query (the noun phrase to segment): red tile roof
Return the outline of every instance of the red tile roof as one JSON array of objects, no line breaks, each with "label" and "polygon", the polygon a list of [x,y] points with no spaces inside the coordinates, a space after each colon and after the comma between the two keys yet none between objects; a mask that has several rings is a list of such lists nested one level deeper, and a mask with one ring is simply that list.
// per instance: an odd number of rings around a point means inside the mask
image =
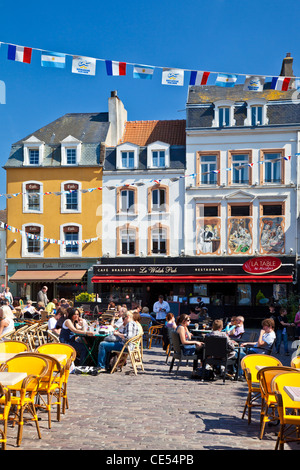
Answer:
[{"label": "red tile roof", "polygon": [[185,145],[186,139],[185,133],[186,125],[186,120],[157,120],[155,121],[130,121],[126,123],[124,133],[120,143],[129,142],[141,146],[146,146],[153,142],[158,141],[164,142],[173,145]]}]

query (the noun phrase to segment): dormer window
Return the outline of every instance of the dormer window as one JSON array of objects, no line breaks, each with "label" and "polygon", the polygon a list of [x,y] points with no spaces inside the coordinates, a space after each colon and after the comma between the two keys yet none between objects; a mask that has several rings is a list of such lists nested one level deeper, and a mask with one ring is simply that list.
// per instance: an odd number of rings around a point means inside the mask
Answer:
[{"label": "dormer window", "polygon": [[41,164],[43,156],[44,142],[41,141],[34,136],[31,136],[30,138],[23,142],[24,146],[23,148],[24,154],[24,165],[29,166],[38,166]]},{"label": "dormer window", "polygon": [[228,107],[221,107],[218,109],[219,113],[219,127],[228,127],[230,124],[230,108]]},{"label": "dormer window", "polygon": [[67,155],[67,164],[70,165],[75,165],[77,163],[76,148],[68,148],[66,149]]},{"label": "dormer window", "polygon": [[39,165],[39,150],[37,149],[29,149],[29,164],[32,165]]},{"label": "dormer window", "polygon": [[123,169],[127,170],[132,169],[137,169],[138,167],[138,154],[139,146],[131,143],[125,143],[116,147],[116,161],[117,169]]},{"label": "dormer window", "polygon": [[150,168],[156,169],[165,168],[169,167],[170,163],[170,145],[163,142],[157,141],[152,143],[147,146],[147,168],[152,169]]},{"label": "dormer window", "polygon": [[247,117],[244,122],[245,127],[246,126],[257,126],[266,125],[268,124],[267,113],[267,108],[266,103],[268,102],[264,99],[252,99],[254,100],[249,100],[247,103]]},{"label": "dormer window", "polygon": [[214,103],[214,118],[212,123],[212,127],[230,127],[235,125],[234,112],[234,104],[232,101],[228,100],[220,100],[215,102]]},{"label": "dormer window", "polygon": [[262,117],[263,107],[261,106],[251,106],[251,124],[252,126],[261,125],[262,123]]},{"label": "dormer window", "polygon": [[154,150],[156,151],[152,151],[152,166],[155,167],[165,167],[165,152],[164,150],[160,151]]},{"label": "dormer window", "polygon": [[134,168],[134,152],[126,151],[122,151],[121,154],[122,168],[131,169],[129,168]]},{"label": "dormer window", "polygon": [[73,166],[77,165],[80,161],[81,157],[81,141],[70,135],[64,139],[61,143],[61,164],[64,165],[69,166]]}]

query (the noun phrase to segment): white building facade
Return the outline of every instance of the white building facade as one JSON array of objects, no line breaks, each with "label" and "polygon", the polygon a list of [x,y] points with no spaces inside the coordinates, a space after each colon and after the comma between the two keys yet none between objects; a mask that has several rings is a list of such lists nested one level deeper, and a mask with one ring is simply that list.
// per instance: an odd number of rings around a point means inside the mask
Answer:
[{"label": "white building facade", "polygon": [[[202,291],[208,299],[212,310],[221,308],[225,314],[243,314],[257,310],[257,317],[264,317],[268,312],[266,305],[286,297],[297,282],[297,259],[299,250],[298,231],[299,206],[297,191],[299,183],[299,157],[300,103],[296,91],[279,92],[268,89],[268,83],[262,93],[243,91],[243,85],[237,85],[233,88],[221,88],[217,86],[190,87],[187,104],[186,157],[187,167],[185,213],[185,250],[188,257],[198,257],[200,269],[202,265]],[[255,272],[247,270],[247,261],[261,265],[275,263],[258,276]]]}]

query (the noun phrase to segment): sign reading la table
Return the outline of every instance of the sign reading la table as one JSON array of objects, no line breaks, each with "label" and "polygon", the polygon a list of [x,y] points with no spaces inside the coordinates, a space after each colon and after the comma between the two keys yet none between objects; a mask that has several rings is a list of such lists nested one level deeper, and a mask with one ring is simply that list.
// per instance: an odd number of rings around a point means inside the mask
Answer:
[{"label": "sign reading la table", "polygon": [[264,257],[259,257],[253,258],[247,261],[243,264],[243,270],[248,273],[255,275],[261,275],[275,271],[280,268],[282,264],[281,260],[275,257],[270,256],[266,256]]}]

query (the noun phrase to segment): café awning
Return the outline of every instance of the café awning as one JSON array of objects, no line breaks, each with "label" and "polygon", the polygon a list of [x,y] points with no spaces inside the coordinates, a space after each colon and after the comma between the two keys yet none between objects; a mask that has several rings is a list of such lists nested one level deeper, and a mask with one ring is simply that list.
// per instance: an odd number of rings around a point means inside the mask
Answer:
[{"label": "caf\u00e9 awning", "polygon": [[289,283],[293,282],[293,275],[287,275],[234,275],[228,276],[224,275],[206,276],[143,276],[92,276],[92,283],[230,283]]},{"label": "caf\u00e9 awning", "polygon": [[82,278],[85,274],[87,270],[18,270],[9,278],[9,282],[59,282],[57,283],[66,282],[80,282]]}]

